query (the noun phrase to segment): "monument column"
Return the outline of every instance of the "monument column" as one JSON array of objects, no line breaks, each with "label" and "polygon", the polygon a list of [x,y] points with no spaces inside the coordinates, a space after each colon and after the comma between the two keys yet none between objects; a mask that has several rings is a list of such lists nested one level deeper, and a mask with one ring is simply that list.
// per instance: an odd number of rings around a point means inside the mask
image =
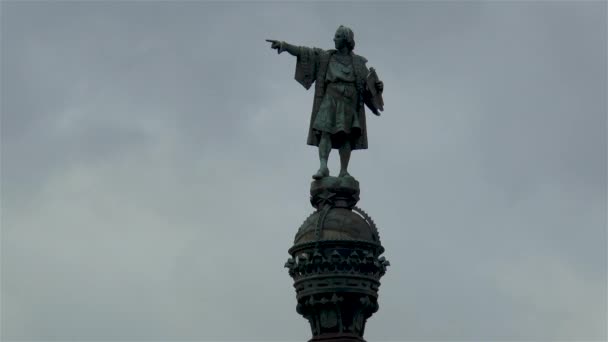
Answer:
[{"label": "monument column", "polygon": [[[318,147],[319,159],[319,169],[313,176],[310,192],[311,205],[316,209],[303,223],[296,234],[293,245],[289,250],[290,257],[285,265],[294,281],[297,301],[296,311],[309,321],[312,333],[312,341],[364,341],[363,336],[367,319],[378,310],[378,287],[389,263],[382,255],[385,249],[381,246],[377,228],[369,215],[356,206],[360,193],[359,184],[348,172],[351,151],[368,149],[365,107],[378,117],[384,109],[383,93],[384,85],[373,68],[366,67],[367,59],[353,52],[355,47],[354,32],[341,24],[336,31],[333,40],[335,49],[326,50],[314,47],[299,46],[272,39],[265,39],[278,54],[285,52],[296,57],[295,80],[308,90],[314,85],[314,97],[306,144]],[[339,177],[331,177],[327,162],[332,149],[339,150],[340,164]]]},{"label": "monument column", "polygon": [[340,342],[353,341],[365,341],[363,337],[367,319],[378,310],[378,296],[379,280],[384,274],[389,263],[382,255],[384,249],[380,242],[378,231],[371,217],[361,209],[355,206],[359,198],[359,183],[352,177],[327,177],[311,182],[311,203],[316,210],[302,224],[295,236],[294,244],[289,250],[290,257],[285,265],[294,281],[297,301],[296,311],[309,321],[312,334],[311,342],[324,341]]}]

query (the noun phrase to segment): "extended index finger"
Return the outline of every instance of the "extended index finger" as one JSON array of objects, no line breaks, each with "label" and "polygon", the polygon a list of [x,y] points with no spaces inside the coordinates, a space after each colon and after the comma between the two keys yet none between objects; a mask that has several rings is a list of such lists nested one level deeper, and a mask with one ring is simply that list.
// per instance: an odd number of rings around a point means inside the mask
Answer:
[{"label": "extended index finger", "polygon": [[265,40],[265,41],[273,43],[278,41],[275,40],[267,39],[266,39]]}]

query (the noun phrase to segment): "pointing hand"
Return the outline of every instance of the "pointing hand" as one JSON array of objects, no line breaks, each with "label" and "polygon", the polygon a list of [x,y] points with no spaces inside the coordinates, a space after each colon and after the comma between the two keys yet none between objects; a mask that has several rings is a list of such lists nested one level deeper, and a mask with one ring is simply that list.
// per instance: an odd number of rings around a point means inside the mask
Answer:
[{"label": "pointing hand", "polygon": [[272,49],[276,49],[278,54],[282,52],[281,49],[281,42],[276,40],[266,39],[266,41],[271,43],[271,47]]}]

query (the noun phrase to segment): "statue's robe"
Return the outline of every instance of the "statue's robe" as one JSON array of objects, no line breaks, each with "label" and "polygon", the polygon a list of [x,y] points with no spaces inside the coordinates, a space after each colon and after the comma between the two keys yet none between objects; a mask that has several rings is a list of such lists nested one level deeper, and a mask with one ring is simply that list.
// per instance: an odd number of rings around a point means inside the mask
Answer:
[{"label": "statue's robe", "polygon": [[[307,142],[308,145],[318,146],[320,141],[321,133],[313,129],[313,125],[318,111],[326,92],[326,75],[330,58],[337,50],[324,50],[317,48],[312,48],[300,46],[298,54],[295,73],[295,79],[308,90],[315,82],[315,91]],[[372,96],[367,87],[366,79],[369,71],[365,64],[367,61],[364,57],[357,55],[351,52],[353,59],[353,68],[355,75],[355,84],[358,95],[357,110],[358,120],[360,127],[360,134],[351,136],[351,147],[353,150],[358,149],[367,149],[368,147],[366,122],[364,104],[369,104]],[[335,143],[332,138],[332,148],[339,148]]]}]

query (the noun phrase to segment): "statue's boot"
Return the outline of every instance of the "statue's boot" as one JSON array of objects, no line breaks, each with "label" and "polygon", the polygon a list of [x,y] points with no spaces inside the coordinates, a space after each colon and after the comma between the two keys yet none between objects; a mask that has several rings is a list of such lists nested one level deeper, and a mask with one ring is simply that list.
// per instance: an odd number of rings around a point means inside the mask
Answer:
[{"label": "statue's boot", "polygon": [[329,176],[329,169],[326,167],[321,167],[312,177],[314,178],[312,179],[318,180]]},{"label": "statue's boot", "polygon": [[341,170],[339,174],[339,177],[351,177],[352,179],[352,176],[345,170]]},{"label": "statue's boot", "polygon": [[340,155],[341,168],[340,170],[339,177],[352,177],[347,171],[348,166],[352,150],[350,141],[346,140],[341,147],[339,151]]},{"label": "statue's boot", "polygon": [[319,152],[320,168],[317,173],[313,175],[313,179],[318,180],[323,178],[329,176],[329,170],[327,166],[329,155],[331,151],[332,146],[331,145],[331,141],[329,133],[324,132],[321,137],[321,140],[319,144]]}]

